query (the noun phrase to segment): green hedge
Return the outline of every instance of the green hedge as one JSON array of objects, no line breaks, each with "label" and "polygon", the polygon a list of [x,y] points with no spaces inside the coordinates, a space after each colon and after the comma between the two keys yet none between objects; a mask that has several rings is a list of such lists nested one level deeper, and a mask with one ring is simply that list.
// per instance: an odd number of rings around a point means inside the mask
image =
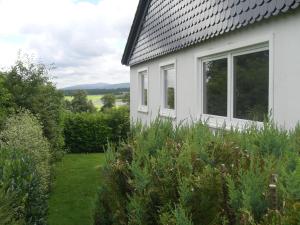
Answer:
[{"label": "green hedge", "polygon": [[133,135],[129,142],[119,147],[111,147],[106,155],[106,162],[102,170],[101,186],[95,216],[95,225],[127,224],[132,225],[197,225],[202,224],[223,225],[300,225],[300,127],[290,132],[282,130],[271,124],[266,124],[263,129],[250,127],[241,132],[220,130],[213,132],[204,124],[197,123],[190,126],[174,127],[171,122],[164,122],[157,120],[149,127],[138,126],[132,130]]},{"label": "green hedge", "polygon": [[46,225],[47,223],[46,219],[47,215],[47,196],[44,192],[43,187],[43,181],[40,176],[37,176],[38,171],[35,163],[29,155],[24,152],[17,149],[7,149],[1,148],[0,151],[0,222],[1,225]]},{"label": "green hedge", "polygon": [[108,110],[104,112],[90,113],[71,113],[67,114],[65,119],[64,126],[65,145],[68,150],[73,153],[98,152],[103,152],[108,142],[117,143],[121,140],[127,138],[128,133],[130,128],[129,116],[129,112],[127,107],[120,107],[120,108]]},{"label": "green hedge", "polygon": [[47,140],[43,135],[42,128],[37,118],[27,111],[23,111],[8,118],[5,123],[4,128],[0,133],[0,225],[42,225],[47,224],[46,218],[47,216],[47,200],[50,183],[50,145]]}]

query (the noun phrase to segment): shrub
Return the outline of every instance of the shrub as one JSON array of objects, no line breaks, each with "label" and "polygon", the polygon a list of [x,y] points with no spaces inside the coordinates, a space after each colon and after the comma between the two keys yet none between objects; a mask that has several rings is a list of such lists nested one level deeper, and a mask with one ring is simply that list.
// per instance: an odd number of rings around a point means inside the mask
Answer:
[{"label": "shrub", "polygon": [[6,148],[1,147],[0,152],[0,225],[30,225],[34,224],[39,225],[46,225],[47,205],[47,197],[44,191],[44,182],[38,174],[39,171],[35,161],[31,158],[30,154],[18,149]]},{"label": "shrub", "polygon": [[239,225],[298,225],[300,221],[299,213],[300,205],[299,195],[300,191],[299,127],[295,131],[287,132],[280,129],[273,124],[265,124],[264,128],[249,127],[242,131],[232,130],[219,130],[212,132],[206,125],[199,122],[189,126],[180,126],[176,127],[169,121],[156,120],[148,127],[137,125],[132,130],[132,135],[128,143],[120,146],[109,146],[106,163],[102,171],[102,182],[97,203],[97,210],[95,216],[95,225],[115,224],[176,225],[208,224]]},{"label": "shrub", "polygon": [[23,111],[8,118],[4,126],[4,130],[0,134],[0,144],[1,148],[17,149],[23,152],[29,156],[35,164],[37,169],[36,173],[41,180],[43,188],[42,192],[46,192],[49,188],[50,176],[50,162],[51,158],[50,151],[50,146],[47,140],[43,135],[42,127],[40,123],[37,118],[33,116],[29,111]]},{"label": "shrub", "polygon": [[70,151],[74,153],[95,152],[103,152],[109,141],[117,144],[121,140],[127,137],[127,133],[129,132],[129,117],[128,108],[123,107],[116,109],[111,109],[104,112],[90,113],[71,113],[67,114],[65,119],[64,126],[64,132],[66,148]]}]

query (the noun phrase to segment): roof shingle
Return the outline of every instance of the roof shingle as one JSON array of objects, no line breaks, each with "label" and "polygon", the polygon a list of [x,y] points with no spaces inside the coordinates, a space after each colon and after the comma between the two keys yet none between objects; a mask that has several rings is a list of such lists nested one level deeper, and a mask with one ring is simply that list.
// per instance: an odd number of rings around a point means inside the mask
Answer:
[{"label": "roof shingle", "polygon": [[143,12],[137,12],[137,16],[143,14],[143,17],[139,16],[139,29],[136,27],[138,23],[133,25],[129,39],[135,36],[134,40],[128,40],[128,42],[123,56],[122,63],[128,65],[134,65],[177,50],[181,49],[208,39],[262,20],[296,8],[300,5],[300,0],[139,0],[148,3],[137,9]]}]

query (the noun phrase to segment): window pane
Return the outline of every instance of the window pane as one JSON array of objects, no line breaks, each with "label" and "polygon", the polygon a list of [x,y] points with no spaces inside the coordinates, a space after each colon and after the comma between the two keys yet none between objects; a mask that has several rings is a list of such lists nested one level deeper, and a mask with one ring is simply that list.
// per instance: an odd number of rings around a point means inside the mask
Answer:
[{"label": "window pane", "polygon": [[141,74],[141,90],[142,100],[141,104],[145,106],[149,105],[148,104],[148,77],[146,72],[145,72]]},{"label": "window pane", "polygon": [[203,89],[203,109],[205,114],[221,116],[227,116],[227,59],[225,58],[202,63],[203,65],[204,82]]},{"label": "window pane", "polygon": [[264,117],[268,115],[268,97],[269,75],[269,51],[263,51],[250,54],[238,56],[234,57],[234,116],[235,118],[251,120],[263,121]]},{"label": "window pane", "polygon": [[164,99],[165,106],[163,106],[167,109],[175,109],[175,78],[176,80],[175,73],[175,69],[171,68],[173,69],[166,69],[164,72],[165,91],[165,101]]}]

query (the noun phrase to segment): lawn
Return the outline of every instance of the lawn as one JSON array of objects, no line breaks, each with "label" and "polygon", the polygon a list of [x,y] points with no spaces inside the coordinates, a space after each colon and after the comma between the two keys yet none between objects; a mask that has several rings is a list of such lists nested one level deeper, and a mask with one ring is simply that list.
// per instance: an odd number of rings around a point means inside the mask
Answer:
[{"label": "lawn", "polygon": [[100,183],[100,168],[104,160],[104,154],[67,154],[64,158],[55,168],[55,177],[52,191],[50,196],[49,205],[49,212],[48,225],[92,225],[94,205],[95,203],[97,191]]}]

